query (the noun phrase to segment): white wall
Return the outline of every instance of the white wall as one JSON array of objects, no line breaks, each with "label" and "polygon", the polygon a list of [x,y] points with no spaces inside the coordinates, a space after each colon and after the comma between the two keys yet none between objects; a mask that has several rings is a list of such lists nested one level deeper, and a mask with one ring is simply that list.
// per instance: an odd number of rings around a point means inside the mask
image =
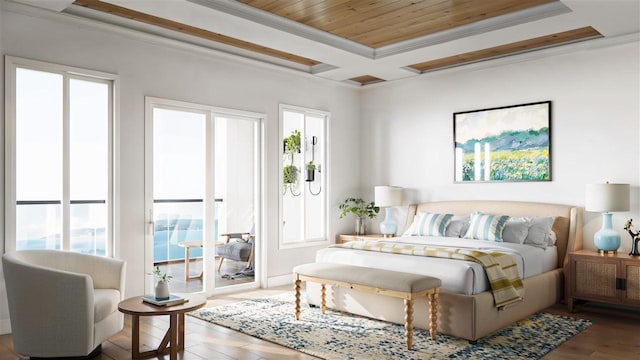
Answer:
[{"label": "white wall", "polygon": [[[472,66],[431,74],[363,90],[361,102],[362,140],[362,187],[372,194],[374,185],[389,184],[402,186],[409,189],[405,194],[405,203],[413,203],[436,200],[477,199],[515,200],[560,203],[584,206],[585,184],[608,181],[632,184],[632,212],[614,215],[614,226],[622,235],[622,251],[630,251],[631,239],[622,229],[626,219],[633,218],[640,225],[640,203],[639,199],[640,169],[640,50],[637,40],[632,43],[590,50],[586,49],[571,53],[499,66]],[[552,100],[552,182],[518,183],[453,184],[453,112],[541,101]],[[593,234],[601,227],[601,214],[585,212],[585,247],[593,248]]]},{"label": "white wall", "polygon": [[[330,131],[332,170],[329,180],[333,194],[344,194],[347,189],[357,187],[359,176],[358,169],[353,167],[360,142],[349,138],[357,129],[359,95],[356,88],[239,59],[199,52],[182,50],[162,43],[154,43],[135,36],[120,34],[74,21],[63,15],[35,17],[19,14],[5,9],[1,15],[2,54],[92,69],[120,75],[120,125],[118,132],[120,147],[119,199],[121,212],[118,217],[120,232],[116,235],[119,247],[119,256],[127,261],[126,295],[131,296],[143,293],[144,273],[144,99],[146,95],[268,114],[264,124],[265,158],[264,188],[265,194],[263,239],[268,242],[267,265],[267,277],[289,274],[293,265],[313,261],[316,249],[304,248],[282,251],[278,250],[278,166],[281,149],[278,139],[278,103],[284,103],[318,109],[331,112]],[[7,318],[6,301],[3,296],[0,305],[0,321]],[[4,177],[0,181],[0,188],[4,189]],[[329,197],[329,203],[337,203],[336,199]],[[4,282],[0,280],[0,288],[4,289]],[[353,175],[349,177],[340,176],[346,173]],[[5,138],[2,132],[0,142]]]}]

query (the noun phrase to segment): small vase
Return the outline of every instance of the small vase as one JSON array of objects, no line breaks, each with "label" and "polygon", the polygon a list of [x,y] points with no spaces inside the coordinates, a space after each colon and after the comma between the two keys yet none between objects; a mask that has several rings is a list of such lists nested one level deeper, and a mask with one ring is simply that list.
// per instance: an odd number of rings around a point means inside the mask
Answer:
[{"label": "small vase", "polygon": [[168,282],[160,280],[161,281],[158,281],[156,286],[155,289],[155,294],[156,300],[164,300],[169,299],[170,295],[169,296],[169,291]]},{"label": "small vase", "polygon": [[366,227],[365,218],[361,217],[357,217],[356,220],[356,225],[355,232],[356,230],[356,235],[365,235],[366,233]]}]

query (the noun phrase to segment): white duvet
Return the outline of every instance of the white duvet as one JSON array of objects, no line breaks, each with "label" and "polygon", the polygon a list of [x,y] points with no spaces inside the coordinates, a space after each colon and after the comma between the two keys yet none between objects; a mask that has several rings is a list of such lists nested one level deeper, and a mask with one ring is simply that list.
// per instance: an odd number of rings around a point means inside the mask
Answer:
[{"label": "white duvet", "polygon": [[[421,274],[437,277],[442,281],[441,291],[469,295],[481,293],[489,289],[489,283],[481,264],[469,261],[387,253],[330,247],[317,251],[316,262],[349,264],[354,265]],[[398,243],[425,244],[435,247],[471,248],[481,250],[493,250],[503,252],[512,256],[518,267],[519,273],[523,279],[555,269],[557,265],[557,248],[552,246],[543,249],[527,245],[444,237],[428,237],[412,236],[397,238],[385,241]]]}]

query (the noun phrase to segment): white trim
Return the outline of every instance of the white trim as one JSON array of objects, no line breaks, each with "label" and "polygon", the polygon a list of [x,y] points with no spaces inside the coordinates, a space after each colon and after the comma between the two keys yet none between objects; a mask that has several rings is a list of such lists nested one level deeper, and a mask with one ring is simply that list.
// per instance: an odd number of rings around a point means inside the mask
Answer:
[{"label": "white trim", "polygon": [[[279,187],[278,204],[278,243],[280,249],[286,249],[317,246],[324,246],[329,244],[329,223],[328,190],[328,179],[330,179],[330,162],[328,156],[329,133],[328,125],[331,116],[330,112],[292,105],[283,104],[279,104],[279,148],[280,150],[284,140],[283,127],[283,115],[284,111],[288,111],[300,113],[305,116],[305,122],[308,115],[324,118],[323,129],[323,135],[322,158],[325,162],[321,165],[323,170],[319,173],[322,178],[321,185],[322,183],[321,195],[323,199],[324,215],[324,239],[304,239],[300,241],[292,242],[284,242],[282,225],[284,220],[283,201],[283,186],[282,182],[283,166],[283,162],[281,158],[278,162],[278,183]],[[301,129],[303,140],[306,129]],[[305,153],[304,144],[304,140],[302,143],[302,152]],[[301,192],[305,190],[303,181]],[[304,195],[303,198],[303,209],[300,211],[304,212]],[[300,172],[302,177],[303,172],[301,168]],[[303,224],[303,233],[305,226],[304,221]],[[300,218],[304,219],[304,215]]]},{"label": "white trim", "polygon": [[8,318],[6,319],[0,319],[0,334],[8,334],[12,333],[11,324],[10,319]]},{"label": "white trim", "polygon": [[286,285],[292,285],[293,283],[293,274],[291,273],[292,274],[281,275],[279,276],[269,277],[266,284],[267,284],[266,288],[270,288],[275,287]]},{"label": "white trim", "polygon": [[[16,181],[15,177],[16,163],[16,110],[15,106],[16,72],[17,68],[31,69],[51,73],[56,73],[63,76],[63,164],[62,180],[63,185],[61,202],[63,225],[61,229],[61,246],[63,250],[70,250],[70,217],[69,164],[67,159],[69,152],[69,87],[70,79],[77,79],[105,83],[111,90],[117,88],[119,79],[117,75],[99,71],[6,55],[5,60],[5,203],[5,233],[4,252],[16,251]],[[109,154],[108,161],[108,185],[106,203],[107,208],[106,237],[106,256],[115,256],[111,250],[116,246],[112,219],[115,213],[113,208],[115,191],[113,187],[114,181],[116,175],[113,171],[113,159]],[[108,121],[108,151],[110,155],[115,150],[115,142],[117,138],[114,128],[116,120],[118,101],[116,91],[109,91],[109,102],[114,108],[110,107]]]},{"label": "white trim", "polygon": [[[265,153],[262,140],[264,136],[263,125],[265,114],[188,102],[161,98],[149,96],[145,96],[145,206],[145,255],[144,264],[145,274],[151,273],[153,265],[153,142],[153,108],[166,109],[205,114],[206,118],[205,130],[209,135],[205,145],[206,149],[205,170],[206,176],[213,178],[215,159],[214,153],[215,149],[215,127],[213,123],[216,117],[221,117],[249,120],[255,123],[259,135],[255,138],[258,163],[257,165],[255,183],[256,196],[255,201],[256,237],[261,240],[256,243],[255,254],[259,254],[260,261],[257,265],[253,282],[239,286],[227,286],[220,288],[215,288],[215,277],[209,274],[215,274],[217,270],[213,258],[205,262],[203,278],[204,288],[202,292],[206,297],[229,292],[257,288],[263,284],[261,274],[266,273],[265,269],[266,245],[267,239],[262,228],[264,209],[263,204],[264,194],[262,181],[264,165]],[[213,227],[205,226],[203,253],[213,253],[215,243]],[[204,201],[204,222],[213,224],[215,207],[212,202]],[[213,199],[215,194],[214,181],[207,181],[205,187],[205,198]],[[149,276],[145,282],[145,292],[151,292],[153,284]]]}]

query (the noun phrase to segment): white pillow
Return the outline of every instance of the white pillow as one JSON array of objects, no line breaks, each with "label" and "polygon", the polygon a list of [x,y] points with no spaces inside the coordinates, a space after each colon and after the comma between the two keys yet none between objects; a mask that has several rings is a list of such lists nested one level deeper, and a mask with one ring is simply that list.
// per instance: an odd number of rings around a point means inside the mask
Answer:
[{"label": "white pillow", "polygon": [[557,241],[557,235],[555,231],[551,230],[547,238],[547,245],[550,246],[555,246]]},{"label": "white pillow", "polygon": [[453,216],[452,214],[424,213],[420,212],[415,216],[412,224],[408,230],[402,236],[445,236],[445,231]]},{"label": "white pillow", "polygon": [[465,238],[491,241],[498,242],[502,242],[502,236],[503,230],[510,216],[505,215],[497,215],[489,214],[475,213],[471,215],[471,222],[469,228],[464,237]]},{"label": "white pillow", "polygon": [[502,235],[503,241],[510,243],[523,244],[528,234],[530,223],[522,218],[511,218],[504,227]]},{"label": "white pillow", "polygon": [[467,232],[470,221],[470,217],[466,216],[454,215],[448,225],[445,232],[445,237],[462,237]]},{"label": "white pillow", "polygon": [[523,243],[524,244],[545,249],[551,241],[555,244],[555,240],[549,240],[552,230],[551,230],[555,217],[521,217],[512,219],[516,221],[526,222],[528,225],[528,231]]}]

